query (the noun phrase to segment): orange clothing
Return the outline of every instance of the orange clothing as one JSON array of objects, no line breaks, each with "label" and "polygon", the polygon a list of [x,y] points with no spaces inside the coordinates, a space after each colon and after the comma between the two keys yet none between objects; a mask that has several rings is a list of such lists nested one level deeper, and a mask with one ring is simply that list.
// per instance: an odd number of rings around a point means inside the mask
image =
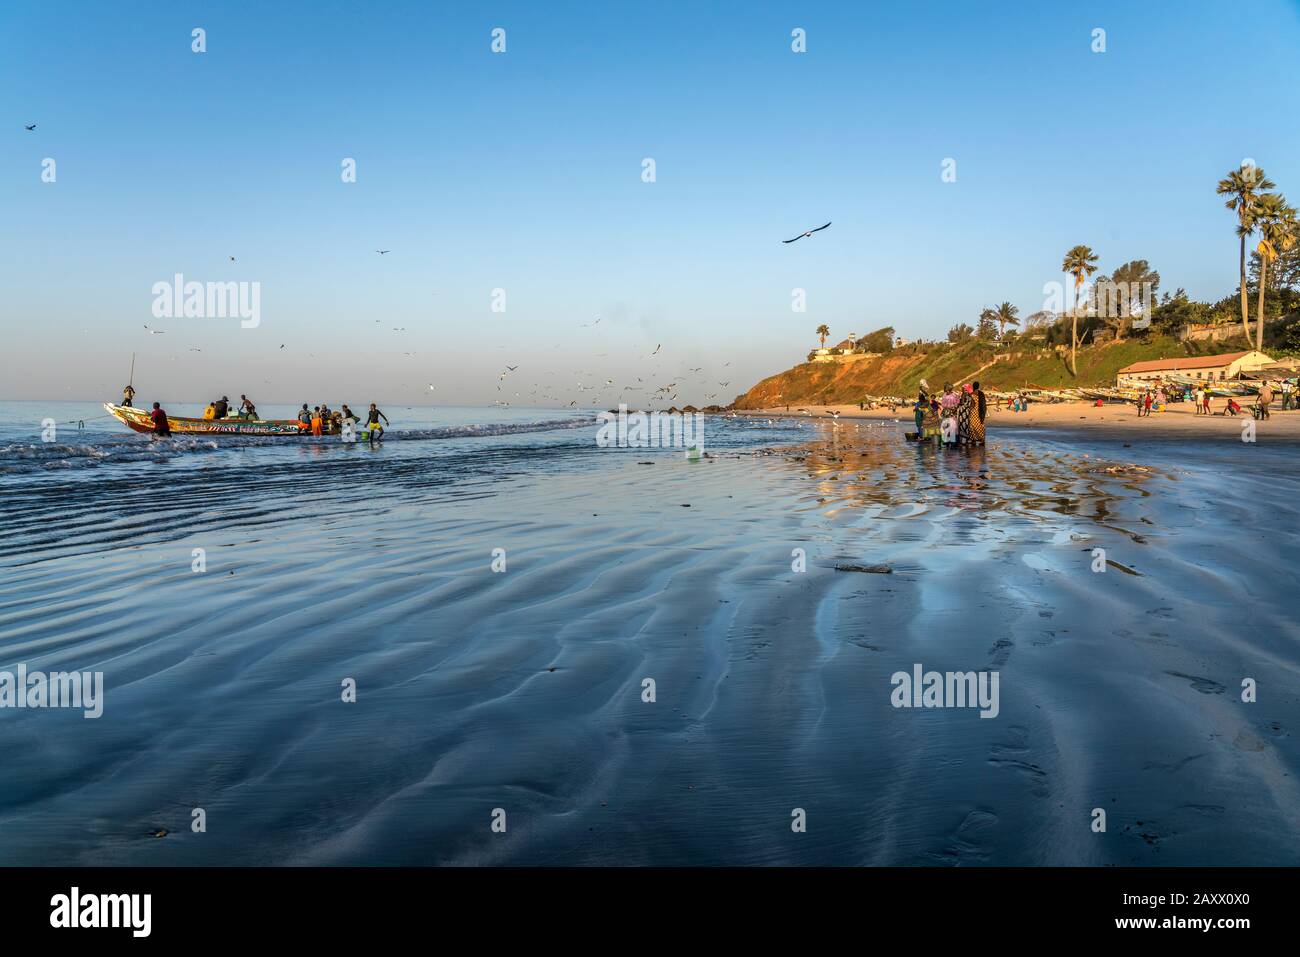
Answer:
[{"label": "orange clothing", "polygon": [[318,415],[314,415],[311,420],[311,430],[313,435],[318,436],[322,434],[322,420]]}]

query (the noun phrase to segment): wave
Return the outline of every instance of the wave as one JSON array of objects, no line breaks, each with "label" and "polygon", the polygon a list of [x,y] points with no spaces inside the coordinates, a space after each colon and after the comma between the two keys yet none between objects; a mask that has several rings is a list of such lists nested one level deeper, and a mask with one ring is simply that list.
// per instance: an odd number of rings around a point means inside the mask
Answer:
[{"label": "wave", "polygon": [[[137,434],[127,434],[77,443],[20,442],[0,445],[0,476],[47,470],[75,470],[109,465],[141,463],[162,463],[179,456],[238,448],[313,446],[341,444],[340,436],[292,437],[224,435],[219,440],[208,436],[177,436],[161,440]],[[570,418],[527,422],[473,424],[417,429],[389,429],[384,434],[384,441],[442,440],[506,435],[587,428],[597,425],[595,418]]]}]

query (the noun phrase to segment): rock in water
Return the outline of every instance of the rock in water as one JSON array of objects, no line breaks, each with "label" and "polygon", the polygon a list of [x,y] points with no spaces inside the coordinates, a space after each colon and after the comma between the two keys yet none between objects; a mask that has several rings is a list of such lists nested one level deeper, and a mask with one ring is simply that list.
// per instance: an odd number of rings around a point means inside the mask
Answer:
[{"label": "rock in water", "polygon": [[836,564],[835,569],[840,571],[881,574],[892,574],[892,567],[883,564],[865,565],[847,563],[845,564]]}]

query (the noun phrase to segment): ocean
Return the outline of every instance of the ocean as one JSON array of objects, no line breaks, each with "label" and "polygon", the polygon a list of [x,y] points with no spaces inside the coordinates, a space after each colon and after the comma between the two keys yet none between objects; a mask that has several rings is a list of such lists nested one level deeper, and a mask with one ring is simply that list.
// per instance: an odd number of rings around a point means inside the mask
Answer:
[{"label": "ocean", "polygon": [[[0,402],[0,486],[10,507],[0,542],[0,674],[102,673],[102,715],[71,707],[0,707],[0,859],[9,864],[687,864],[1291,864],[1298,860],[1300,639],[1292,603],[1300,565],[1294,449],[1202,440],[1133,447],[1080,434],[992,429],[986,450],[922,449],[901,440],[909,422],[709,417],[703,459],[690,461],[681,449],[598,448],[593,411],[384,407],[393,424],[382,445],[346,444],[337,439],[151,439],[131,433],[92,404]],[[999,696],[994,710],[941,693],[900,703],[900,684],[934,674],[977,674]]]}]

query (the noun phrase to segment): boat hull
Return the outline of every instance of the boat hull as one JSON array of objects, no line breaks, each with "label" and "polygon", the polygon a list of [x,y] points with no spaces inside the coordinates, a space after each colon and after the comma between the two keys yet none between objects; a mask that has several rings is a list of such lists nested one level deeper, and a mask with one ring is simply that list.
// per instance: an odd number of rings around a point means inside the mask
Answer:
[{"label": "boat hull", "polygon": [[[248,420],[231,418],[216,420],[172,416],[168,415],[168,425],[173,435],[246,435],[292,437],[311,436],[310,430],[302,428],[296,420]],[[154,434],[155,430],[149,410],[104,403],[105,410],[133,431],[146,434]]]}]

